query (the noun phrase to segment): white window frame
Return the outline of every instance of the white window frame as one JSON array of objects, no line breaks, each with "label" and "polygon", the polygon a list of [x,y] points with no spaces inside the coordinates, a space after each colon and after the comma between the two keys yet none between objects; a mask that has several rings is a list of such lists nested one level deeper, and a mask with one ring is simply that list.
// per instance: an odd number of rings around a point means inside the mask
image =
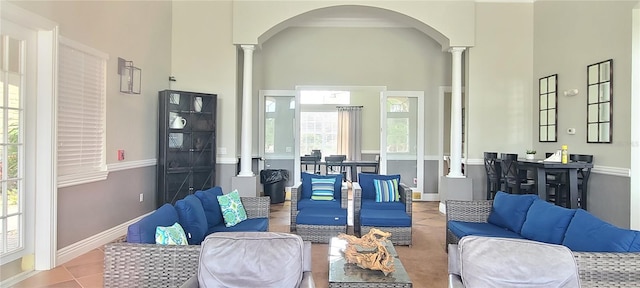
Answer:
[{"label": "white window frame", "polygon": [[[106,147],[106,78],[107,62],[109,58],[107,54],[85,45],[63,37],[59,37],[59,55],[58,59],[59,63],[58,78],[58,101],[57,105],[58,111],[57,132],[58,158],[58,187],[65,187],[104,180],[107,178],[108,172],[105,153]],[[65,127],[63,123],[67,123],[78,120],[70,117],[79,115],[67,115],[64,111],[64,103],[65,99],[78,100],[78,94],[72,94],[75,93],[86,94],[79,86],[70,86],[64,87],[61,83],[64,78],[61,61],[64,61],[64,49],[72,49],[83,57],[94,57],[88,60],[101,60],[101,67],[96,67],[95,73],[103,73],[94,79],[103,83],[90,83],[91,79],[84,78],[80,79],[72,79],[75,81],[86,81],[97,88],[98,92],[93,95],[100,98],[91,104],[98,106],[94,110],[99,113],[87,113],[81,116],[83,122],[94,122],[101,129],[98,133],[100,139],[97,143],[89,144],[73,151],[74,152],[87,153],[82,151],[87,148],[98,156],[89,161],[90,164],[82,163],[86,158],[81,154],[73,167],[82,167],[74,171],[65,171],[60,165],[62,157],[69,156],[70,151],[64,151],[62,147],[65,140],[65,129],[70,129],[70,127]],[[76,90],[65,90],[69,88],[80,88]],[[81,138],[84,136],[76,136],[75,137]]]}]

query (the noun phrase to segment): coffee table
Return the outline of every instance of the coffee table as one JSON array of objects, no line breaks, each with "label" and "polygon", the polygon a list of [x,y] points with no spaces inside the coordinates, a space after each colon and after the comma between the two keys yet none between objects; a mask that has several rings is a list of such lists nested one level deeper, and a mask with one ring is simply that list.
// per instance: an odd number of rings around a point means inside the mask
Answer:
[{"label": "coffee table", "polygon": [[345,247],[347,242],[345,240],[334,237],[330,239],[329,248],[329,288],[346,287],[362,287],[366,288],[375,287],[393,287],[412,288],[412,283],[406,271],[397,255],[397,253],[390,240],[386,240],[385,246],[391,255],[393,256],[395,271],[385,276],[383,272],[378,270],[373,270],[360,268],[355,264],[347,263],[343,253]]}]

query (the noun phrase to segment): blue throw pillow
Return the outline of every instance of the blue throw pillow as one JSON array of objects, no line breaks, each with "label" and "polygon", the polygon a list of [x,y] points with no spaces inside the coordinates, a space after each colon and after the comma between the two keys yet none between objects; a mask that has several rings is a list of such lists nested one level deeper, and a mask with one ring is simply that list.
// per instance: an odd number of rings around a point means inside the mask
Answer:
[{"label": "blue throw pillow", "polygon": [[143,243],[152,244],[156,243],[155,236],[156,227],[161,226],[170,226],[179,220],[176,209],[170,203],[166,203],[155,211],[136,222],[128,226],[126,241],[130,243]]},{"label": "blue throw pillow", "polygon": [[330,201],[334,200],[334,190],[335,178],[319,179],[321,178],[311,178],[312,186],[312,193],[311,200],[319,200]]},{"label": "blue throw pillow", "polygon": [[225,195],[218,196],[218,202],[221,209],[226,228],[227,227],[231,227],[247,219],[247,215],[238,192],[239,191],[235,190]]},{"label": "blue throw pillow", "polygon": [[341,189],[343,180],[342,174],[326,175],[320,175],[302,172],[301,176],[301,180],[302,184],[301,199],[311,199],[312,193],[312,186],[311,179],[335,179],[334,190],[334,199],[341,199]]},{"label": "blue throw pillow", "polygon": [[373,181],[374,179],[383,180],[389,180],[396,179],[398,183],[401,183],[399,174],[391,175],[385,175],[366,173],[358,173],[358,183],[360,184],[362,191],[362,199],[367,199],[376,200],[376,192],[375,187]]},{"label": "blue throw pillow", "polygon": [[373,181],[375,189],[376,195],[376,202],[396,202],[400,200],[400,196],[398,190],[398,183],[397,179],[385,180],[374,179]]},{"label": "blue throw pillow", "polygon": [[527,213],[526,219],[521,230],[521,235],[528,239],[553,244],[561,244],[564,238],[565,233],[570,222],[574,215],[576,210],[569,209],[555,205],[540,199],[536,199],[530,207]]},{"label": "blue throw pillow", "polygon": [[205,214],[207,221],[208,226],[208,230],[210,230],[218,224],[222,223],[223,219],[220,207],[218,203],[217,196],[223,195],[222,188],[217,186],[204,191],[197,191],[194,195],[201,201]]},{"label": "blue throw pillow", "polygon": [[488,218],[488,223],[496,225],[500,227],[506,228],[514,232],[519,233],[526,218],[528,209],[535,199],[539,199],[537,195],[524,195],[510,194],[500,191],[498,191],[493,201],[493,205],[492,210]]},{"label": "blue throw pillow", "polygon": [[565,234],[563,245],[569,247],[572,251],[593,252],[629,252],[639,232],[637,231],[619,228],[596,217],[590,213],[582,209],[578,209],[570,223]]},{"label": "blue throw pillow", "polygon": [[168,227],[158,226],[156,229],[156,233],[155,237],[156,241],[156,244],[165,245],[188,245],[188,241],[184,231],[180,224],[176,222],[174,225]]},{"label": "blue throw pillow", "polygon": [[208,226],[204,210],[200,201],[195,195],[188,195],[183,199],[176,201],[175,208],[179,217],[179,222],[183,228],[187,237],[189,245],[199,245],[205,238]]}]

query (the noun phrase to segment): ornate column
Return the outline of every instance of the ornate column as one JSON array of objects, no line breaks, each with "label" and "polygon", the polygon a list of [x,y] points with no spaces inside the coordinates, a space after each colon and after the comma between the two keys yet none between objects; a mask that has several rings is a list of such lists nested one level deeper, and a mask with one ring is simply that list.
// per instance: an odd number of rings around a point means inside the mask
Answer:
[{"label": "ornate column", "polygon": [[251,154],[252,132],[252,66],[253,52],[255,49],[255,45],[241,45],[244,54],[243,69],[243,88],[242,107],[241,130],[241,168],[238,177],[249,177],[254,176],[251,165]]},{"label": "ornate column", "polygon": [[462,154],[462,104],[461,100],[462,86],[462,54],[466,47],[454,47],[448,50],[452,53],[452,90],[451,113],[450,154],[450,171],[447,177],[454,178],[462,178],[466,177],[462,173],[461,152]]}]

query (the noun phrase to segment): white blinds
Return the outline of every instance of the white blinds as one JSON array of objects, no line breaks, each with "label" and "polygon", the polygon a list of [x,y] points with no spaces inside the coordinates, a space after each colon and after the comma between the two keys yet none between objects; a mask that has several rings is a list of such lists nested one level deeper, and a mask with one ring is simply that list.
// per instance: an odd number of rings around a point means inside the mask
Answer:
[{"label": "white blinds", "polygon": [[79,175],[106,170],[104,153],[105,147],[105,105],[106,83],[106,54],[67,39],[60,38],[58,60],[58,120],[57,127],[58,147],[57,154],[58,176],[67,176],[82,177]]}]

